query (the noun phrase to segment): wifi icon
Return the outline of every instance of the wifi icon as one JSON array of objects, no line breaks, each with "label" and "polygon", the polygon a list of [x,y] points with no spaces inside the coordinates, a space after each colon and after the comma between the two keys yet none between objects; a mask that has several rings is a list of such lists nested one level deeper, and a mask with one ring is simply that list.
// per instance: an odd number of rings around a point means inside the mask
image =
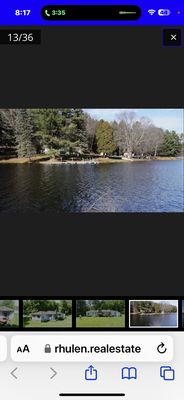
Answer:
[{"label": "wifi icon", "polygon": [[151,9],[149,9],[148,12],[150,15],[154,15],[156,11],[157,10]]}]

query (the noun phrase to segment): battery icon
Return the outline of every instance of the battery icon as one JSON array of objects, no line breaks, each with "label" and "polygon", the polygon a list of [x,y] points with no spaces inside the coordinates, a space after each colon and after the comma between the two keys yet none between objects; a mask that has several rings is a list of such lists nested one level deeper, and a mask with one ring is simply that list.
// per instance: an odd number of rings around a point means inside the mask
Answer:
[{"label": "battery icon", "polygon": [[161,16],[169,16],[171,13],[172,12],[168,9],[159,9],[158,11],[158,15]]}]

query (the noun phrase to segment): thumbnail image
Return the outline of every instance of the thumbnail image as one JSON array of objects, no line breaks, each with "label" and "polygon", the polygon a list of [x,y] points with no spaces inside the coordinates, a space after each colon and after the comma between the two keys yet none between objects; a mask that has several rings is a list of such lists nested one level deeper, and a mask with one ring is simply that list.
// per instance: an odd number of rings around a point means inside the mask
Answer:
[{"label": "thumbnail image", "polygon": [[184,329],[184,300],[182,300],[182,326]]},{"label": "thumbnail image", "polygon": [[44,108],[42,109],[0,109],[0,173],[1,177],[0,194],[0,213],[43,214],[50,212],[57,214],[64,213],[109,213],[184,212],[183,198],[184,194],[183,178],[184,158],[184,144],[183,109],[104,109]]},{"label": "thumbnail image", "polygon": [[76,324],[77,328],[121,328],[125,327],[125,300],[78,300],[77,303],[76,313],[77,317],[76,320]]},{"label": "thumbnail image", "polygon": [[23,314],[24,312],[23,319],[25,328],[65,328],[72,327],[72,300],[24,300],[23,305]]},{"label": "thumbnail image", "polygon": [[129,327],[132,328],[136,327],[139,328],[143,327],[144,328],[178,328],[178,300],[130,300],[129,303]]},{"label": "thumbnail image", "polygon": [[19,302],[16,300],[0,300],[0,329],[3,328],[17,328],[19,325]]}]

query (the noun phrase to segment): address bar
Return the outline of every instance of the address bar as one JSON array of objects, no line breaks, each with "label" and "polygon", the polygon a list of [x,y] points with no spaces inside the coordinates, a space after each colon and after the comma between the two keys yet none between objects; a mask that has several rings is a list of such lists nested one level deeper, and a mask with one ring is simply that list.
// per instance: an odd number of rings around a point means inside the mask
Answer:
[{"label": "address bar", "polygon": [[171,336],[167,335],[144,335],[110,334],[74,334],[66,334],[64,333],[59,335],[55,334],[49,335],[36,334],[30,335],[18,335],[13,337],[11,343],[11,354],[13,361],[20,362],[87,362],[91,361],[100,362],[130,362],[134,361],[139,362],[156,362],[171,361],[173,357],[173,340]]}]

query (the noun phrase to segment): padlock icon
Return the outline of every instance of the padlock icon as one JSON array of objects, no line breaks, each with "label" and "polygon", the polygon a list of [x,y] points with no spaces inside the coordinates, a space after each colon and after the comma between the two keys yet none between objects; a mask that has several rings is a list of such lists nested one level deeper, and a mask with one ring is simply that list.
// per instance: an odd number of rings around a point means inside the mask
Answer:
[{"label": "padlock icon", "polygon": [[51,348],[50,344],[46,344],[45,347],[44,352],[47,353],[51,353]]}]

